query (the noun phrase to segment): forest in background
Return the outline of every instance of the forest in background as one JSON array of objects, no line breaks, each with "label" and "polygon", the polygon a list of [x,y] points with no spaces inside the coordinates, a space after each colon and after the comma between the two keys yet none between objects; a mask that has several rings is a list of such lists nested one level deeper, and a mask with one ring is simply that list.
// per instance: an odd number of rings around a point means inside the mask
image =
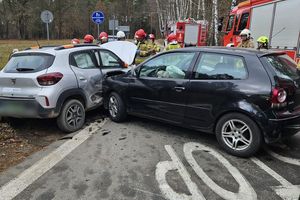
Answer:
[{"label": "forest in background", "polygon": [[109,19],[115,19],[119,20],[119,25],[130,26],[131,30],[129,36],[133,37],[135,31],[140,28],[144,29],[149,33],[153,33],[162,38],[162,32],[168,23],[181,19],[182,20],[190,17],[199,20],[207,20],[209,24],[209,39],[208,44],[214,45],[219,44],[220,34],[217,30],[219,19],[227,16],[232,4],[232,0],[0,0],[0,39],[42,39],[46,38],[46,25],[40,20],[40,15],[43,10],[50,10],[54,15],[54,21],[49,25],[51,39],[60,39],[81,38],[88,33],[97,36],[97,27],[91,20],[91,14],[93,11],[100,10],[104,12],[106,19],[104,23],[100,26],[100,30],[110,32],[108,23]]}]

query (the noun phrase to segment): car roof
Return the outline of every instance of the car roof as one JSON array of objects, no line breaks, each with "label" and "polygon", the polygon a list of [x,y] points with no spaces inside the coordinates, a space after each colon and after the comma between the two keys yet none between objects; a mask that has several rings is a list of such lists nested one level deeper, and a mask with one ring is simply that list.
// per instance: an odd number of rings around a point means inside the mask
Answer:
[{"label": "car roof", "polygon": [[[69,46],[69,49],[67,46],[69,45],[64,45],[62,46],[50,46],[36,47],[30,48],[14,53],[14,55],[22,54],[27,53],[44,53],[49,54],[54,56],[61,52],[65,54],[66,53],[70,53],[82,50],[86,50],[98,48],[102,48],[100,46],[96,45],[81,45],[73,47]],[[66,48],[63,47],[66,46]]]},{"label": "car roof", "polygon": [[228,47],[214,46],[208,47],[208,46],[206,47],[192,47],[184,48],[173,50],[174,51],[179,51],[188,52],[192,51],[199,52],[206,51],[204,52],[217,53],[232,54],[241,55],[255,55],[259,57],[262,57],[267,55],[278,54],[284,54],[286,53],[280,50],[260,50],[244,48]]}]

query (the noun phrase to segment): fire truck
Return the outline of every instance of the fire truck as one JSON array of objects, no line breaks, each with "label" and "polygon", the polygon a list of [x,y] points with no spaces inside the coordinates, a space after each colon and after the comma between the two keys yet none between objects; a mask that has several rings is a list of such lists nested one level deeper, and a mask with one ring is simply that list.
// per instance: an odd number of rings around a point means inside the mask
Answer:
[{"label": "fire truck", "polygon": [[300,0],[248,0],[239,4],[231,10],[227,20],[227,22],[223,30],[225,34],[224,39],[224,46],[237,46],[241,39],[240,39],[239,35],[242,30],[246,28],[252,31],[252,38],[256,41],[261,36],[266,36],[270,39],[269,43],[270,49],[277,49],[286,51],[288,55],[296,61],[300,68]]},{"label": "fire truck", "polygon": [[172,33],[176,34],[178,43],[182,45],[182,47],[195,46],[205,46],[207,45],[208,25],[207,21],[201,20],[197,20],[197,21],[192,18],[188,18],[188,19],[169,24],[168,27],[168,31],[167,35],[171,33]]}]

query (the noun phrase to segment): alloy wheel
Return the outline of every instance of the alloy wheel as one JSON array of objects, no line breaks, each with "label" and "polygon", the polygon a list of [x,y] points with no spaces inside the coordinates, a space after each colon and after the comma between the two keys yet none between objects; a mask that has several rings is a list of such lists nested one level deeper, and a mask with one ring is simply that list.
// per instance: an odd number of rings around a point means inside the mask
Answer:
[{"label": "alloy wheel", "polygon": [[118,113],[118,106],[117,108],[118,104],[117,99],[113,96],[111,96],[109,100],[109,112],[112,117],[116,117]]},{"label": "alloy wheel", "polygon": [[252,142],[253,137],[252,132],[249,126],[244,122],[240,120],[234,119],[233,119],[224,123],[224,124],[222,128],[222,138],[226,145],[232,149],[235,150],[239,151],[247,149],[251,144]]},{"label": "alloy wheel", "polygon": [[70,127],[74,128],[78,128],[76,127],[81,124],[82,120],[84,120],[83,114],[83,110],[82,109],[79,105],[75,104],[71,105],[68,109],[66,113],[66,117],[67,123]]}]

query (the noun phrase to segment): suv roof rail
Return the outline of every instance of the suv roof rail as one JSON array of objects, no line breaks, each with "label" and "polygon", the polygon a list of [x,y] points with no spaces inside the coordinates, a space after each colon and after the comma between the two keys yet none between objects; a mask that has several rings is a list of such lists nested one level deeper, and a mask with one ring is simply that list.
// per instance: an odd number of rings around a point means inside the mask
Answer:
[{"label": "suv roof rail", "polygon": [[44,46],[34,46],[26,48],[25,50],[39,49],[48,48],[52,48],[60,46],[58,45],[46,45]]},{"label": "suv roof rail", "polygon": [[84,47],[94,47],[92,46],[97,47],[99,46],[96,44],[66,44],[68,45],[64,45],[56,47],[55,50],[62,50],[71,48]]}]

